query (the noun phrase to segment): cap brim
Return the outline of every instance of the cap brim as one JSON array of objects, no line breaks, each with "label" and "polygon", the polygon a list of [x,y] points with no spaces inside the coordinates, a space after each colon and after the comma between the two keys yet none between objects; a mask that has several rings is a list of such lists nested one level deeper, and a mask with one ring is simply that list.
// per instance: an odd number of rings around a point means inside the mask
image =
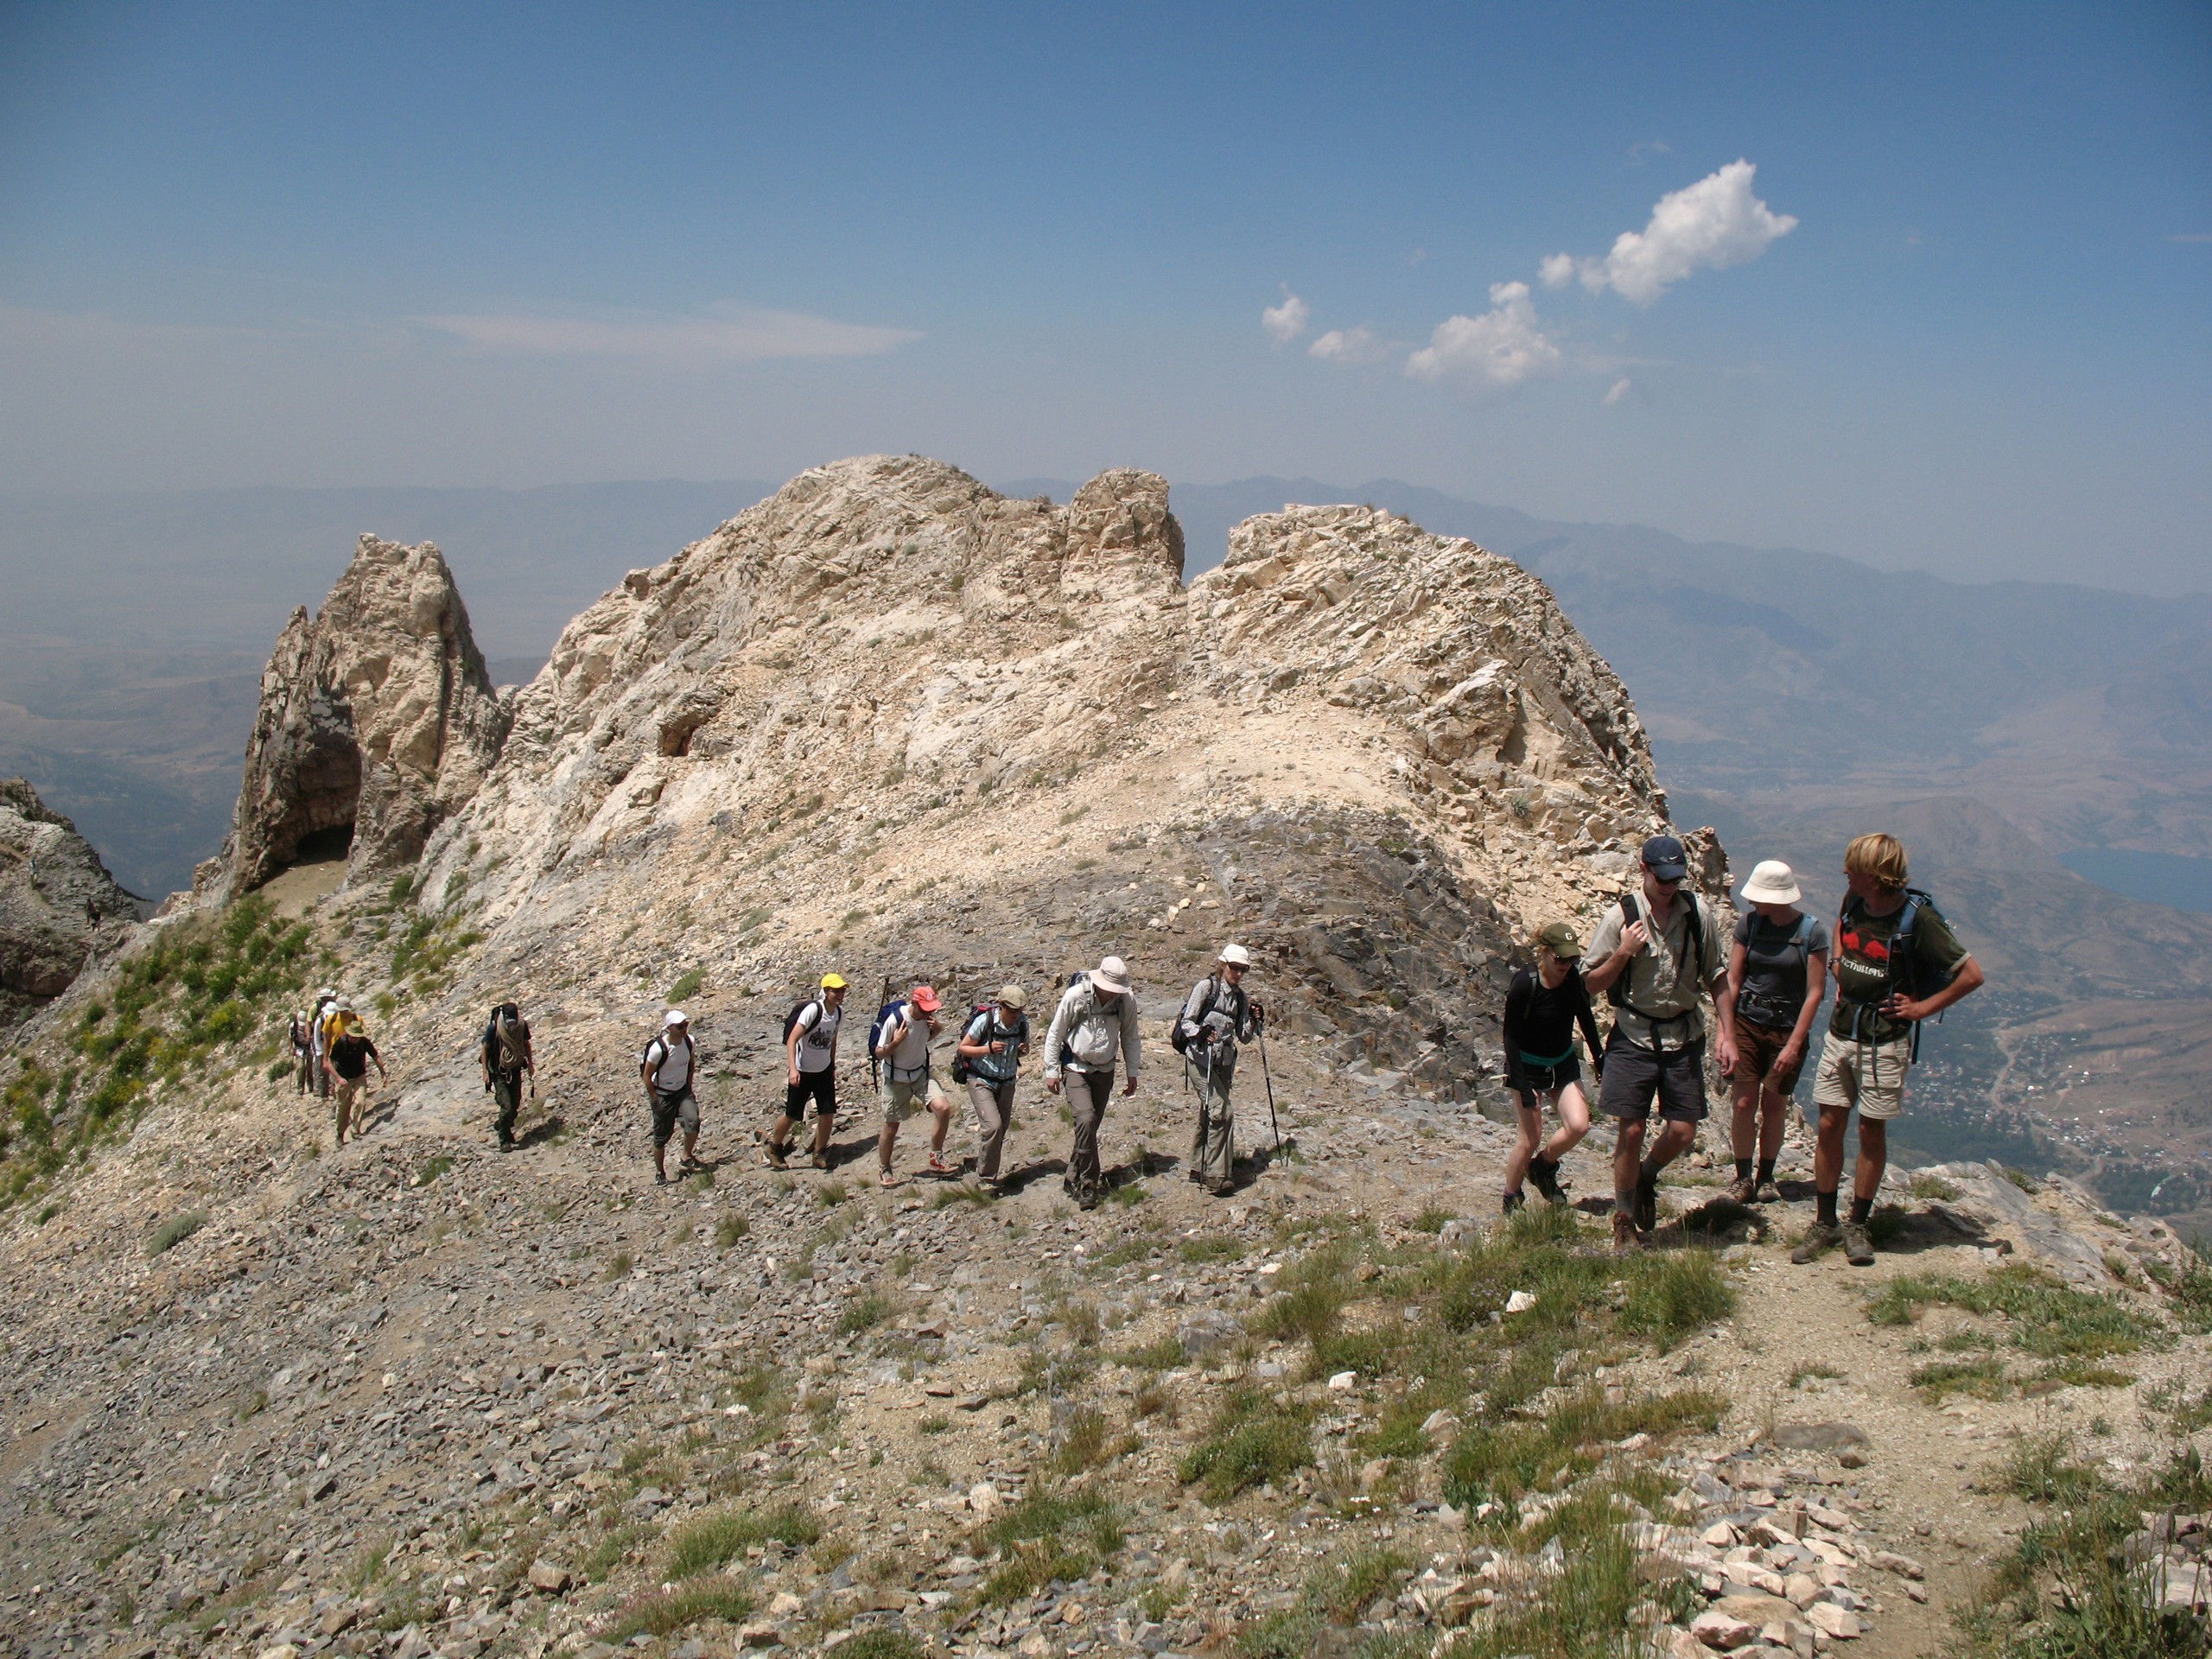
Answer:
[{"label": "cap brim", "polygon": [[1103,976],[1093,974],[1092,982],[1095,988],[1111,995],[1126,995],[1131,988],[1127,982],[1116,981]]},{"label": "cap brim", "polygon": [[1648,866],[1655,876],[1663,881],[1679,881],[1686,879],[1688,874],[1688,864],[1681,862],[1671,862]]}]

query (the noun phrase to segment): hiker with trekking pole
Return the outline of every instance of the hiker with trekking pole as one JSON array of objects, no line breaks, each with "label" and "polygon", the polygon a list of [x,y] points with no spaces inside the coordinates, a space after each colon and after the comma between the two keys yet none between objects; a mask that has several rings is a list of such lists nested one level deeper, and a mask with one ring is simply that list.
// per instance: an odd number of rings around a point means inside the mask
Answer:
[{"label": "hiker with trekking pole", "polygon": [[1251,961],[1244,946],[1230,943],[1222,948],[1213,973],[1194,985],[1170,1034],[1171,1044],[1183,1058],[1186,1088],[1198,1084],[1198,1114],[1192,1139],[1189,1178],[1216,1197],[1228,1194],[1234,1185],[1234,1121],[1231,1096],[1239,1043],[1255,1041],[1264,1025],[1264,1011],[1242,988]]}]

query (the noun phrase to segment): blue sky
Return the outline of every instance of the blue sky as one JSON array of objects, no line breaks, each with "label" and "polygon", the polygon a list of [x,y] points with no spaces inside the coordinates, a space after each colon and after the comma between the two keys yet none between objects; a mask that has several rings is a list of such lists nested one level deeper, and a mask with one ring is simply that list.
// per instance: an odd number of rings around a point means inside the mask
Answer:
[{"label": "blue sky", "polygon": [[2161,590],[2212,586],[2212,5],[816,8],[0,5],[0,489],[766,477],[861,450],[925,450],[1000,480],[1138,463],[1193,482],[1275,472],[1351,481],[1384,474],[1554,517],[1641,520],[1692,535],[1813,548],[1961,575],[2067,578]]}]

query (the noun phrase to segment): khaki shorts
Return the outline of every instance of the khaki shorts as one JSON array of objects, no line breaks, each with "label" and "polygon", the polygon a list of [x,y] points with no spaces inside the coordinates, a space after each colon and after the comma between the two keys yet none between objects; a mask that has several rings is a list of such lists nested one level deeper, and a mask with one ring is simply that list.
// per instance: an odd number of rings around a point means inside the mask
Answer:
[{"label": "khaki shorts", "polygon": [[1815,1075],[1814,1102],[1818,1108],[1857,1109],[1862,1119],[1886,1122],[1901,1114],[1910,1058],[1910,1037],[1871,1044],[1829,1033],[1826,1038]]},{"label": "khaki shorts", "polygon": [[932,1075],[908,1081],[886,1080],[883,1088],[883,1115],[886,1124],[898,1124],[926,1107],[931,1109],[949,1109],[949,1099]]}]

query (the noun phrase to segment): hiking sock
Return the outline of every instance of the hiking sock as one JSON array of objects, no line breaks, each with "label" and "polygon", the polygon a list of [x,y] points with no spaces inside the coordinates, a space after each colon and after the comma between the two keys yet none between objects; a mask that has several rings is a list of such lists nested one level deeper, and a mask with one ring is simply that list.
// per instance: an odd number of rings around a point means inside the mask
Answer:
[{"label": "hiking sock", "polygon": [[1837,1210],[1838,1195],[1835,1190],[1816,1191],[1816,1224],[1832,1229],[1839,1224]]},{"label": "hiking sock", "polygon": [[1849,1212],[1849,1217],[1852,1224],[1863,1226],[1869,1222],[1873,1201],[1872,1198],[1861,1198],[1854,1195]]},{"label": "hiking sock", "polygon": [[1633,1217],[1635,1211],[1636,1188],[1631,1186],[1625,1188],[1616,1187],[1614,1210],[1615,1214]]},{"label": "hiking sock", "polygon": [[1748,1158],[1738,1157],[1734,1160],[1734,1166],[1738,1180],[1746,1180],[1753,1178],[1754,1160]]},{"label": "hiking sock", "polygon": [[1761,1185],[1774,1180],[1777,1160],[1769,1158],[1758,1160],[1756,1179]]},{"label": "hiking sock", "polygon": [[1638,1164],[1638,1178],[1641,1185],[1646,1186],[1656,1186],[1662,1166],[1656,1165],[1647,1157]]}]

